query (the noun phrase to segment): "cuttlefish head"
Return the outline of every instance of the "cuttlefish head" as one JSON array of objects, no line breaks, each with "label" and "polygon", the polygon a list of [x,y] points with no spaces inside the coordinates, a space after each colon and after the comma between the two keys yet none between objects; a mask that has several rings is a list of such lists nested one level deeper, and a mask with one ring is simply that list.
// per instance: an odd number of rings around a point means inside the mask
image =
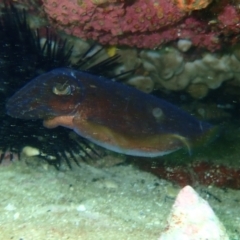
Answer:
[{"label": "cuttlefish head", "polygon": [[42,75],[34,79],[13,95],[7,102],[6,107],[8,115],[16,118],[27,119],[47,119],[52,118],[58,116],[67,115],[71,115],[75,112],[77,107],[80,103],[83,96],[84,89],[80,82],[77,79],[73,71],[66,69],[56,69],[52,71]]}]

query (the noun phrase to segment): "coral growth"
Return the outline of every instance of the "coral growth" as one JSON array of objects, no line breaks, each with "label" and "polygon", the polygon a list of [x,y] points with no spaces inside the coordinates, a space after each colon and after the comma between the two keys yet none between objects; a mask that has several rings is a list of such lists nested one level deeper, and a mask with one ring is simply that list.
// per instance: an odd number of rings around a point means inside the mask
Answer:
[{"label": "coral growth", "polygon": [[[158,48],[161,44],[178,39],[189,39],[194,46],[207,48],[212,51],[220,48],[225,41],[233,42],[235,38],[227,39],[231,35],[237,36],[240,31],[239,23],[240,14],[237,9],[237,6],[223,3],[221,8],[214,7],[221,4],[213,2],[213,7],[208,7],[211,0],[205,1],[176,1],[168,1],[162,0],[156,1],[150,0],[122,1],[89,1],[85,0],[79,1],[63,1],[47,0],[43,2],[43,8],[52,24],[68,33],[84,39],[93,39],[103,44],[122,45],[135,46],[141,48]],[[199,11],[199,10],[207,7],[207,10]]]},{"label": "coral growth", "polygon": [[[96,40],[103,44],[125,44],[130,46],[147,47],[154,47],[159,44],[160,39],[158,34],[152,34],[160,29],[174,24],[183,18],[186,13],[181,10],[177,5],[170,1],[161,0],[157,2],[152,1],[140,0],[136,1],[132,4],[121,2],[108,2],[104,4],[96,4],[92,1],[85,0],[80,3],[76,1],[62,1],[61,3],[53,0],[48,0],[43,3],[44,9],[52,23],[56,23],[56,25],[70,34],[83,38]],[[146,33],[150,33],[148,37]]]},{"label": "coral growth", "polygon": [[[240,29],[239,25],[240,15],[238,3],[233,1],[231,2],[224,0],[216,1],[208,0],[196,1],[168,0],[170,1],[161,0],[157,1],[151,0],[138,0],[132,1],[116,0],[110,1],[106,0],[96,1],[94,0],[90,1],[84,0],[60,1],[51,0],[39,1],[28,0],[26,1],[20,0],[14,3],[17,7],[26,9],[31,19],[29,23],[31,27],[35,28],[40,26],[47,25],[46,20],[48,18],[53,26],[63,30],[68,33],[81,38],[95,40],[102,44],[135,46],[141,48],[158,48],[163,44],[174,40],[183,39],[190,40],[193,46],[206,48],[213,51],[222,47],[224,43],[228,42],[233,44],[237,42]],[[0,3],[4,1],[0,0]]]},{"label": "coral growth", "polygon": [[238,83],[240,80],[240,50],[239,46],[236,46],[226,54],[217,53],[203,52],[201,55],[191,50],[191,41],[179,40],[177,43],[177,47],[164,47],[160,50],[147,50],[121,49],[117,51],[121,56],[122,64],[114,70],[116,74],[132,69],[136,69],[134,76],[128,78],[127,83],[145,92],[151,92],[158,89],[162,90],[179,91],[185,90],[192,98],[201,99],[207,96],[211,89],[217,89],[225,82],[233,79]]},{"label": "coral growth", "polygon": [[202,0],[198,1],[198,0],[187,1],[179,0],[175,0],[179,7],[184,11],[190,11],[199,10],[207,7],[212,1],[213,0]]}]

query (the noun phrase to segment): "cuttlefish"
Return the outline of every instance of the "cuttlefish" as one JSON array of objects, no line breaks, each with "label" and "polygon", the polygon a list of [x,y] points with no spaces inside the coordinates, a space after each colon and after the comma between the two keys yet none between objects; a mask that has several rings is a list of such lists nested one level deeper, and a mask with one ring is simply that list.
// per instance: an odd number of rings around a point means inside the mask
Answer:
[{"label": "cuttlefish", "polygon": [[25,119],[43,119],[44,126],[48,128],[54,128],[58,126],[66,127],[71,129],[81,136],[96,144],[113,151],[129,155],[148,157],[152,157],[161,156],[177,150],[185,146],[189,149],[192,142],[209,132],[212,128],[210,124],[202,122],[175,106],[163,100],[135,89],[129,86],[98,76],[83,72],[65,68],[59,68],[38,76],[27,84],[17,92],[7,101],[6,108],[9,115],[16,118]]}]

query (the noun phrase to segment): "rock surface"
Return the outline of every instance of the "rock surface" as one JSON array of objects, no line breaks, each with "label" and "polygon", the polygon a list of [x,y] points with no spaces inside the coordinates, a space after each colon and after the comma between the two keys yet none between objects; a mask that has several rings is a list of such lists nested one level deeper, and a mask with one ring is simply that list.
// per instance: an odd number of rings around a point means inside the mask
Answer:
[{"label": "rock surface", "polygon": [[215,214],[210,206],[207,201],[200,197],[196,191],[190,186],[186,186],[180,191],[172,208],[168,221],[167,226],[164,231],[160,236],[159,240],[170,240],[174,239],[183,240],[205,240],[203,239],[212,240],[228,240],[229,238],[224,227]]}]

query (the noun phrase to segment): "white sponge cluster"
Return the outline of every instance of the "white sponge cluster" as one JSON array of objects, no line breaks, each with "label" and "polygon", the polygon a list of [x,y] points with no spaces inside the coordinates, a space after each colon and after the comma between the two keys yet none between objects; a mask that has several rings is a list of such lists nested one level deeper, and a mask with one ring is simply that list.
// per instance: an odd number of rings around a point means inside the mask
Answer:
[{"label": "white sponge cluster", "polygon": [[123,55],[123,65],[115,71],[118,73],[139,67],[135,75],[126,82],[138,89],[148,93],[156,89],[165,89],[173,91],[186,91],[195,98],[201,98],[205,97],[210,89],[215,89],[221,86],[222,82],[232,79],[240,81],[240,49],[236,48],[230,52],[222,54],[216,53],[206,52],[199,54],[194,53],[194,51],[188,53],[191,48],[191,42],[188,40],[179,40],[176,45],[176,47],[167,47],[156,50],[127,50],[129,49],[119,50],[119,54]]}]

